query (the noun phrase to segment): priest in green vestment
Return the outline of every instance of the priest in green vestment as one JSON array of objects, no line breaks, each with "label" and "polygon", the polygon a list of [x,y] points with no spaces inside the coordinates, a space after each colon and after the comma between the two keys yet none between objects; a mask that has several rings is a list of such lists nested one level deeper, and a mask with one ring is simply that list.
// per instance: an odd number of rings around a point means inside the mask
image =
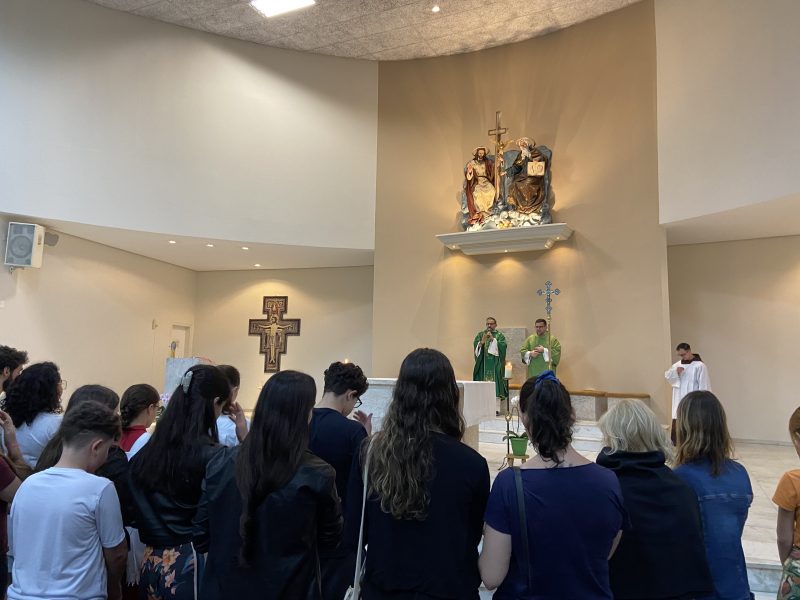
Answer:
[{"label": "priest in green vestment", "polygon": [[488,317],[486,321],[486,328],[476,334],[473,342],[474,358],[473,381],[495,381],[496,397],[504,400],[508,398],[507,383],[504,378],[507,343],[503,333],[496,330],[497,326],[496,320],[492,317]]},{"label": "priest in green vestment", "polygon": [[547,331],[547,322],[543,319],[537,319],[535,323],[536,333],[528,337],[520,351],[522,361],[527,364],[527,378],[537,377],[546,370],[550,369],[555,373],[561,357],[561,346],[559,341]]}]

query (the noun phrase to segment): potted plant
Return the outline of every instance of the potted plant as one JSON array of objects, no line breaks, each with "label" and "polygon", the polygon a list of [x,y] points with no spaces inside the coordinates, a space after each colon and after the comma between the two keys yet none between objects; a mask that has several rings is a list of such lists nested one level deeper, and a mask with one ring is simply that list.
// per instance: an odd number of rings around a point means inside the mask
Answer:
[{"label": "potted plant", "polygon": [[527,432],[517,433],[509,430],[503,439],[509,441],[511,446],[512,454],[520,457],[525,456],[528,444],[528,436]]}]

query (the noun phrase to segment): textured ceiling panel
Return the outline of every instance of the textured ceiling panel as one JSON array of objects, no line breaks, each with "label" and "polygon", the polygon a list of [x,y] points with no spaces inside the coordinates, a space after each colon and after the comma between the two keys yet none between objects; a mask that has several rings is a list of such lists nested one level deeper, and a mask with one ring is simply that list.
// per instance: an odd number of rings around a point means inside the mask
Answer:
[{"label": "textured ceiling panel", "polygon": [[[376,60],[397,60],[445,55],[473,51],[527,39],[581,22],[632,4],[638,0],[504,0],[494,2],[483,0],[318,0],[315,6],[267,19],[245,2],[234,0],[90,0],[97,4],[197,30],[271,46],[338,56]],[[431,9],[435,4],[441,8],[436,14]]]}]

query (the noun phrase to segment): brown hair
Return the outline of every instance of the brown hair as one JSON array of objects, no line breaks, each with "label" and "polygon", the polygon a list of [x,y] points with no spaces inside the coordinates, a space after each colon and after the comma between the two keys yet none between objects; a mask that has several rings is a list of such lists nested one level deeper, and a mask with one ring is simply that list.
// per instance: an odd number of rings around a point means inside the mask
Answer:
[{"label": "brown hair", "polygon": [[793,413],[790,418],[789,423],[789,432],[792,437],[796,434],[800,435],[800,407],[798,407]]},{"label": "brown hair", "polygon": [[687,394],[681,401],[677,409],[676,429],[677,437],[676,464],[680,465],[708,459],[711,466],[711,474],[716,477],[720,474],[725,461],[731,458],[733,453],[733,446],[727,426],[726,416],[723,406],[715,395],[709,391],[695,391]]}]

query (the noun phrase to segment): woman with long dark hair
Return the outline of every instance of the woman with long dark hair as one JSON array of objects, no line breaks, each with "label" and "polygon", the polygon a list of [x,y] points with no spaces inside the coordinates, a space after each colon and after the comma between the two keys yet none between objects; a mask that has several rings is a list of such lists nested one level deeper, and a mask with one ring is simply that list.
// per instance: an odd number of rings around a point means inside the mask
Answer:
[{"label": "woman with long dark hair", "polygon": [[8,388],[3,410],[10,416],[17,431],[17,439],[25,461],[31,468],[35,467],[37,461],[42,451],[59,428],[61,421],[61,409],[60,402],[63,391],[63,384],[58,367],[53,362],[43,362],[27,366]]},{"label": "woman with long dark hair", "polygon": [[707,598],[746,599],[751,597],[744,554],[741,541],[744,526],[754,494],[745,467],[733,460],[733,446],[727,426],[726,416],[723,406],[714,394],[708,391],[695,391],[684,396],[677,408],[676,429],[677,444],[675,473],[692,488],[698,499],[702,518],[706,555],[716,593]]},{"label": "woman with long dark hair", "polygon": [[302,599],[321,600],[318,552],[339,544],[342,526],[340,503],[336,492],[334,469],[307,450],[309,423],[316,393],[315,381],[308,375],[294,371],[283,371],[271,377],[263,387],[256,406],[250,431],[240,446],[228,449],[216,457],[207,469],[204,497],[196,519],[196,543],[198,550],[209,552],[201,588],[201,598],[205,600],[240,599]]},{"label": "woman with long dark hair", "polygon": [[120,447],[127,453],[130,459],[150,438],[147,429],[155,420],[160,401],[160,395],[154,387],[148,384],[134,384],[124,391],[120,404],[120,408],[122,427],[122,436],[120,440]]},{"label": "woman with long dark hair", "polygon": [[348,494],[346,525],[348,546],[357,547],[363,495],[362,463],[366,460],[369,495],[364,518],[364,543],[368,545],[362,590],[363,598],[420,598],[478,599],[480,580],[477,562],[483,515],[489,491],[489,472],[486,460],[474,450],[461,442],[465,428],[458,406],[459,394],[453,369],[447,357],[437,350],[424,348],[412,351],[402,363],[391,401],[379,432],[364,447],[359,464],[352,469]]},{"label": "woman with long dark hair", "polygon": [[207,464],[222,447],[218,443],[216,420],[229,400],[230,387],[225,376],[215,365],[195,365],[186,372],[172,395],[152,437],[131,461],[131,482],[135,517],[134,523],[146,548],[140,583],[143,596],[151,600],[188,600],[197,598],[199,570],[202,566],[202,557],[192,546],[193,521],[201,494],[201,487]]},{"label": "woman with long dark hair", "polygon": [[520,408],[522,419],[537,455],[518,468],[505,469],[495,479],[485,517],[486,524],[480,563],[481,576],[488,589],[499,588],[493,597],[497,600],[515,600],[523,598],[551,599],[612,600],[608,562],[618,540],[626,518],[619,482],[613,473],[581,456],[571,445],[575,417],[569,393],[551,371],[546,371],[535,379],[529,379],[520,391]]}]

